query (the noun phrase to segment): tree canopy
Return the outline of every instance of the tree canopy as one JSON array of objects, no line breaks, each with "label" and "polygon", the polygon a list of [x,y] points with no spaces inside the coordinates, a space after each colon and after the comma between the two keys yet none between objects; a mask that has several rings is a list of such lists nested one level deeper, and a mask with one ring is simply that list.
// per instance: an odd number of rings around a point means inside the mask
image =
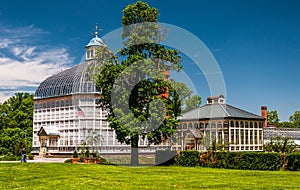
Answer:
[{"label": "tree canopy", "polygon": [[[123,27],[122,36],[124,47],[118,51],[117,56],[111,56],[112,60],[108,61],[101,59],[100,55],[107,51],[106,47],[100,48],[98,55],[98,60],[104,63],[99,72],[96,78],[96,86],[102,92],[103,98],[99,99],[99,104],[109,111],[108,119],[111,128],[115,130],[118,140],[122,143],[131,144],[131,164],[138,164],[138,143],[140,138],[147,139],[149,143],[160,144],[164,138],[166,139],[176,132],[176,127],[178,123],[177,117],[180,111],[180,104],[179,95],[167,79],[167,74],[169,70],[179,70],[182,68],[178,51],[164,46],[160,44],[166,34],[164,30],[157,24],[159,14],[156,8],[151,7],[145,2],[139,1],[131,5],[128,5],[123,11],[122,23]],[[116,57],[120,60],[115,62]]]},{"label": "tree canopy", "polygon": [[290,122],[294,123],[294,125],[297,125],[295,126],[300,127],[300,111],[295,111],[293,115],[289,116],[291,117],[289,118]]},{"label": "tree canopy", "polygon": [[267,119],[268,125],[275,125],[275,126],[279,124],[280,121],[279,118],[277,111],[278,110],[271,110],[273,111],[268,111],[267,114]]},{"label": "tree canopy", "polygon": [[20,155],[21,149],[25,147],[30,150],[32,146],[32,133],[33,111],[33,95],[26,93],[16,93],[16,94],[0,105],[0,155],[7,154]]}]

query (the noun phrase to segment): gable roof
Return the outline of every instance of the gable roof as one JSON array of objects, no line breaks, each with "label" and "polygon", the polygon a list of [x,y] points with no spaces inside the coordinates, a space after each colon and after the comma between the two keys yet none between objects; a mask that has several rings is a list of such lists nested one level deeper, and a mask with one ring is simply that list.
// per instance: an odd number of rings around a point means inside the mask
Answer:
[{"label": "gable roof", "polygon": [[60,136],[60,134],[56,127],[52,126],[42,126],[38,132],[37,135],[40,136]]},{"label": "gable roof", "polygon": [[202,135],[200,134],[200,130],[193,128],[189,128],[188,131],[192,133],[191,134],[195,137],[193,138],[198,139],[202,138]]},{"label": "gable roof", "polygon": [[204,119],[223,118],[234,118],[264,120],[264,118],[260,116],[241,109],[235,107],[227,104],[214,103],[216,104],[207,104],[201,107],[197,108],[185,113],[180,117],[177,118],[180,120],[199,120]]}]

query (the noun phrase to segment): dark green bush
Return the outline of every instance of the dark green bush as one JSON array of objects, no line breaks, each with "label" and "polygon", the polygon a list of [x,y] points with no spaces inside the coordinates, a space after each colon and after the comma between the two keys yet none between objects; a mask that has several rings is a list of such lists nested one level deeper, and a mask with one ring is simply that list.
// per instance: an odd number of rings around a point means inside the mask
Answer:
[{"label": "dark green bush", "polygon": [[295,171],[299,171],[300,169],[300,153],[290,153],[292,154],[288,154],[287,157],[287,170]]},{"label": "dark green bush", "polygon": [[72,163],[72,159],[68,159],[63,162],[65,163]]},{"label": "dark green bush", "polygon": [[176,155],[175,160],[176,165],[185,166],[193,167],[198,166],[199,166],[199,161],[200,155],[198,151],[190,150],[188,151],[180,151],[179,154]]},{"label": "dark green bush", "polygon": [[33,160],[34,159],[34,155],[31,153],[29,153],[28,158],[29,160]]},{"label": "dark green bush", "polygon": [[168,149],[166,150],[156,150],[155,159],[157,165],[162,165],[166,166],[173,165],[175,162],[175,160],[174,160],[177,153],[177,151],[173,151]]},{"label": "dark green bush", "polygon": [[281,168],[282,163],[279,158],[279,153],[275,153],[253,152],[219,152],[211,153],[213,152],[209,152],[205,153],[200,154],[200,166],[206,167],[221,168],[231,169],[254,170],[277,170]]}]

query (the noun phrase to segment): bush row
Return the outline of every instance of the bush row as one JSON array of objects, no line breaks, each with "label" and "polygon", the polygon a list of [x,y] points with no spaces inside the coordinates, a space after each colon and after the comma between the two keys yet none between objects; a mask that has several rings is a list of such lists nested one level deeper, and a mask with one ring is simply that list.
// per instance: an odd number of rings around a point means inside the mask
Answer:
[{"label": "bush row", "polygon": [[185,166],[190,166],[194,167],[197,166],[217,168],[235,169],[250,170],[277,170],[284,169],[282,170],[300,171],[300,153],[283,154],[279,153],[261,152],[211,152],[201,153],[201,154],[197,151],[180,151],[176,156],[174,160],[176,165]]}]

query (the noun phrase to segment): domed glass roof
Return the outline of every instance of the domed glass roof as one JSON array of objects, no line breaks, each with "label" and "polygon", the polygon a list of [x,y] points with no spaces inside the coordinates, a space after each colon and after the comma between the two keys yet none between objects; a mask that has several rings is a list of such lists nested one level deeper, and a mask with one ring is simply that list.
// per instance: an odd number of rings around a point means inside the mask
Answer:
[{"label": "domed glass roof", "polygon": [[49,77],[40,84],[35,93],[35,99],[36,99],[61,96],[70,95],[78,93],[99,93],[96,89],[95,84],[92,80],[94,71],[96,67],[101,64],[96,60],[91,60],[83,62],[82,63],[71,68]]}]

